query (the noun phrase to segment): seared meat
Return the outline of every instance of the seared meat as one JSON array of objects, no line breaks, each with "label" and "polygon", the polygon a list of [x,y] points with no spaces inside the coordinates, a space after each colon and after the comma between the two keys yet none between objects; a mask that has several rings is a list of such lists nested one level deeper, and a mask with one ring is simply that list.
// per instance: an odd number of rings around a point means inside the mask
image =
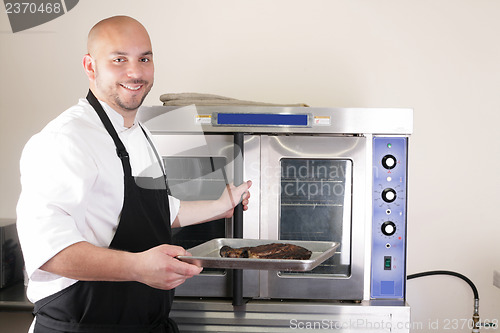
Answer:
[{"label": "seared meat", "polygon": [[262,245],[254,247],[248,249],[248,254],[249,258],[256,258],[279,259],[292,259],[305,260],[310,258],[312,252],[300,246],[295,245],[286,243],[271,243],[273,244]]},{"label": "seared meat", "polygon": [[228,246],[222,246],[220,250],[220,256],[222,257],[237,258],[248,258],[248,252],[249,247],[236,248],[232,248]]},{"label": "seared meat", "polygon": [[252,247],[232,248],[228,246],[223,246],[220,250],[221,257],[240,258],[248,258],[271,259],[285,259],[306,260],[311,257],[312,252],[303,247],[287,243],[271,243]]}]

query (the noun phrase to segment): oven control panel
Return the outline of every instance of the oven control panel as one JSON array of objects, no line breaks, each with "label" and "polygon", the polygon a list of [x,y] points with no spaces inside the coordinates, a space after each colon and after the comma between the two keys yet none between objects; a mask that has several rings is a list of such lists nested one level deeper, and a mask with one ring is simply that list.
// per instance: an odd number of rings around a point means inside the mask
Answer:
[{"label": "oven control panel", "polygon": [[405,299],[406,268],[406,213],[407,201],[407,155],[408,141],[407,137],[373,137],[373,201],[372,224],[371,293],[371,299]]}]

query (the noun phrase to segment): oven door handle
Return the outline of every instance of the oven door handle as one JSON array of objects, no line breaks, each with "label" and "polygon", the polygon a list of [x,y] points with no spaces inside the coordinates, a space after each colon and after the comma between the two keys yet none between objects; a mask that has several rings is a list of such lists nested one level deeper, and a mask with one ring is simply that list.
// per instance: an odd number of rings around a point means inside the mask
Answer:
[{"label": "oven door handle", "polygon": [[[244,153],[244,134],[240,132],[238,133],[234,133],[234,145],[233,149],[234,167],[234,177],[233,182],[236,187],[243,183]],[[243,271],[240,269],[232,270],[233,306],[243,306]],[[233,214],[233,238],[243,238],[243,206],[240,202],[235,208]]]}]

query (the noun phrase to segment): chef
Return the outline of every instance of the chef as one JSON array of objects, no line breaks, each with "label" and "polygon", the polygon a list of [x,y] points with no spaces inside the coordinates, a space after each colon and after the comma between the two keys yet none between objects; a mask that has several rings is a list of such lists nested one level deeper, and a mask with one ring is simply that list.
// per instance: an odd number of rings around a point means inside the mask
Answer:
[{"label": "chef", "polygon": [[35,319],[29,331],[34,333],[63,332],[176,332],[176,326],[168,316],[173,299],[173,290],[187,279],[200,273],[203,268],[176,260],[176,256],[189,254],[181,247],[171,245],[171,229],[231,216],[235,205],[241,202],[245,211],[248,204],[250,181],[238,186],[229,185],[218,200],[187,202],[178,200],[168,195],[167,179],[161,162],[147,131],[136,119],[137,110],[152,87],[154,79],[154,68],[152,46],[146,29],[135,19],[124,16],[115,16],[97,23],[88,35],[88,52],[83,59],[83,66],[89,80],[89,94],[48,124],[41,132],[32,137],[24,148],[20,163],[22,191],[17,208],[17,224],[28,277],[28,297],[34,304]]}]

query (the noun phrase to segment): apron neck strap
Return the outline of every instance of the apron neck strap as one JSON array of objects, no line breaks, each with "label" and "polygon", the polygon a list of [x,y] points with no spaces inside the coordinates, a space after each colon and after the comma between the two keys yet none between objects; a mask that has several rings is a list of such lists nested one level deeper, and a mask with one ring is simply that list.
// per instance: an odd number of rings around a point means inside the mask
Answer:
[{"label": "apron neck strap", "polygon": [[90,104],[94,109],[98,115],[102,122],[105,128],[115,143],[117,156],[119,157],[122,163],[123,168],[125,176],[132,176],[131,168],[129,159],[129,155],[123,143],[120,139],[109,118],[105,112],[102,106],[90,89],[86,98]]},{"label": "apron neck strap", "polygon": [[122,161],[129,158],[128,153],[124,145],[120,139],[109,118],[106,114],[102,106],[90,89],[86,98],[93,108],[94,108],[102,122],[105,128],[114,141],[116,148],[117,155]]}]

